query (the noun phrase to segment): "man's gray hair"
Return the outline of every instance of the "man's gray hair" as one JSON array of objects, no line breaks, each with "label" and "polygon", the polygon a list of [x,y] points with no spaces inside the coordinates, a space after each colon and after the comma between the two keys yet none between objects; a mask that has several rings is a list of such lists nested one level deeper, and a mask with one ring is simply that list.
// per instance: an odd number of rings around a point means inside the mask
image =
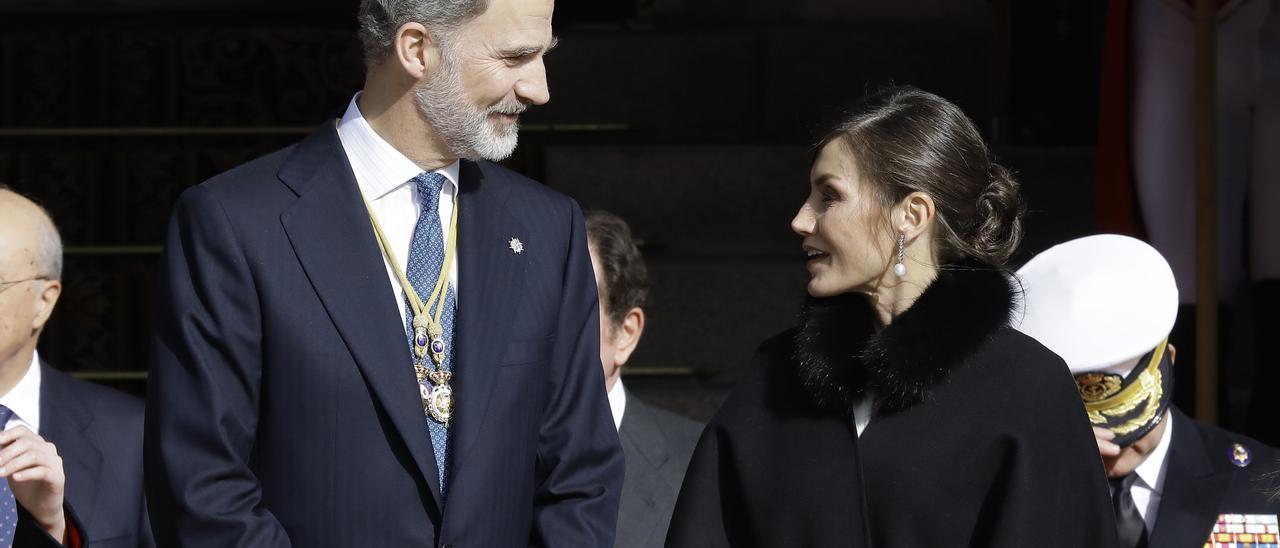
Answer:
[{"label": "man's gray hair", "polygon": [[47,221],[39,230],[39,240],[37,252],[37,265],[40,271],[36,275],[56,280],[61,280],[63,268],[63,253],[62,240],[51,215],[48,210],[36,201],[13,189],[4,183],[0,183],[0,192],[9,192],[33,203],[44,215]]},{"label": "man's gray hair", "polygon": [[362,0],[357,17],[359,27],[358,31],[367,67],[375,65],[390,51],[397,31],[404,25],[413,21],[424,25],[435,40],[442,41],[454,30],[469,20],[482,14],[487,10],[490,0]]}]

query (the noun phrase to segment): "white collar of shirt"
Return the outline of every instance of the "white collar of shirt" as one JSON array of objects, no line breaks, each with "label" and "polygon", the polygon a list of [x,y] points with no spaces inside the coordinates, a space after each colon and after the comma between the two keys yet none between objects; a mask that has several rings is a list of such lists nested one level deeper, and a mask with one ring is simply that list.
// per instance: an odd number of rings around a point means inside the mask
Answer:
[{"label": "white collar of shirt", "polygon": [[620,429],[626,405],[626,394],[620,377],[615,383],[613,387],[608,393],[608,399],[616,429]]},{"label": "white collar of shirt", "polygon": [[[422,213],[417,189],[411,180],[425,171],[377,134],[360,112],[357,101],[361,94],[357,93],[352,99],[337,128],[338,135],[362,195],[368,201],[402,268],[406,268],[414,229],[418,218]],[[453,200],[458,190],[460,161],[454,162],[436,171],[446,177],[447,181],[442,190],[437,213],[441,221],[442,237],[448,239],[454,204]],[[398,274],[393,271],[389,262],[384,260],[401,316],[405,321],[404,298]],[[458,287],[458,261],[454,260],[448,279],[455,290],[455,307]]]},{"label": "white collar of shirt", "polygon": [[[361,93],[357,93],[351,100],[337,128],[340,140],[348,158],[358,184],[365,197],[371,201],[379,200],[402,185],[406,185],[424,170],[376,133],[360,111],[357,102]],[[449,180],[442,192],[441,203],[451,200],[456,191],[461,162],[456,161],[436,171],[444,175]]]},{"label": "white collar of shirt", "polygon": [[0,397],[0,404],[10,409],[14,414],[4,426],[5,430],[18,426],[25,426],[34,433],[39,433],[40,415],[39,401],[41,382],[41,372],[38,352],[33,352],[32,361],[26,373],[12,389]]},{"label": "white collar of shirt", "polygon": [[1167,455],[1173,430],[1172,423],[1172,414],[1166,411],[1164,430],[1158,443],[1148,456],[1135,470],[1139,477],[1146,486],[1157,494],[1162,494],[1163,486],[1167,469]]},{"label": "white collar of shirt", "polygon": [[1158,443],[1148,456],[1135,470],[1138,477],[1131,490],[1135,505],[1141,514],[1149,532],[1154,530],[1168,467],[1167,457],[1173,431],[1172,414],[1166,411],[1164,430]]},{"label": "white collar of shirt", "polygon": [[853,414],[856,435],[860,437],[863,432],[869,424],[872,418],[872,411],[874,395],[870,390],[864,393],[863,397],[854,403]]}]

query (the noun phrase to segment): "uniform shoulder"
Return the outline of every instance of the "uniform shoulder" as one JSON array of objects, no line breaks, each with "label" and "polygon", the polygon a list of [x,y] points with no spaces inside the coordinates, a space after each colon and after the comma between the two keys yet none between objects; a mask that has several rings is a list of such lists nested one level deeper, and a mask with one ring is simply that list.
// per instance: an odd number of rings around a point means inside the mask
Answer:
[{"label": "uniform shoulder", "polygon": [[[1245,466],[1259,474],[1280,469],[1280,449],[1269,446],[1262,442],[1245,435],[1230,431],[1214,425],[1207,424],[1191,418],[1179,412],[1176,416],[1176,420],[1185,422],[1198,432],[1211,456],[1221,456],[1221,459],[1214,458],[1216,466],[1224,466],[1224,463],[1231,463],[1235,466],[1240,466],[1235,461],[1238,455],[1247,458]],[[1239,452],[1237,444],[1243,453]]]}]

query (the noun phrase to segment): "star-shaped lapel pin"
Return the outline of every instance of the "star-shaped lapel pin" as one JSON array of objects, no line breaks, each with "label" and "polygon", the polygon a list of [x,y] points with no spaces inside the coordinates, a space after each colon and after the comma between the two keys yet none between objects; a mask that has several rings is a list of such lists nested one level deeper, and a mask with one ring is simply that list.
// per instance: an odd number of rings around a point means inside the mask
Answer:
[{"label": "star-shaped lapel pin", "polygon": [[524,245],[520,239],[513,237],[508,241],[508,245],[512,252],[516,254],[521,254],[524,249]]}]

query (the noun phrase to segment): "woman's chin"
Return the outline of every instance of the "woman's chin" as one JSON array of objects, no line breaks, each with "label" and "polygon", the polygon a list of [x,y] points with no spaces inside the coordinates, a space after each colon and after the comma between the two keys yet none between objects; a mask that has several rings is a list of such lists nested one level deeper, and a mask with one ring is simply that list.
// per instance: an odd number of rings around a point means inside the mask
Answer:
[{"label": "woman's chin", "polygon": [[822,283],[821,279],[814,277],[809,282],[806,289],[810,296],[816,298],[824,298],[836,296],[841,293],[841,291],[835,290]]}]

